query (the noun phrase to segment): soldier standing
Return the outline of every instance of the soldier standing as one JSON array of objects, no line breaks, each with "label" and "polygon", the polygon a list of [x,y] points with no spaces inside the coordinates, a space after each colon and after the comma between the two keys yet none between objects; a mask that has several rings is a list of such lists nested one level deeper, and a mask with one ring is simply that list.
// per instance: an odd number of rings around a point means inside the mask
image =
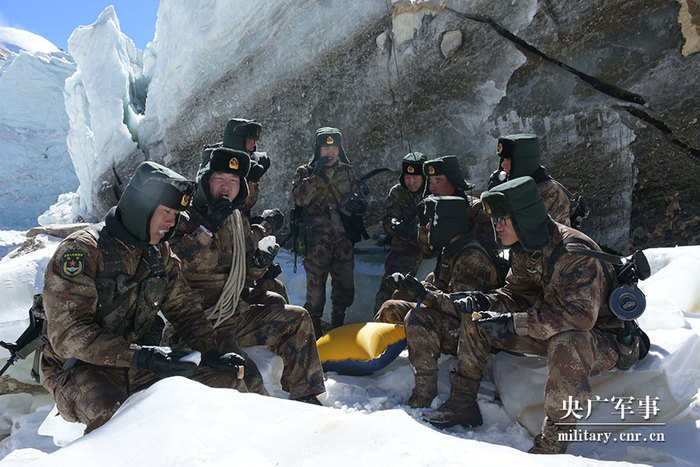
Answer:
[{"label": "soldier standing", "polygon": [[[386,212],[382,222],[384,230],[390,238],[390,251],[385,264],[385,277],[395,272],[406,274],[416,275],[422,259],[422,255],[417,236],[417,205],[424,198],[425,184],[425,178],[423,174],[423,164],[426,160],[426,156],[417,152],[407,153],[402,160],[402,169],[398,184],[394,185],[390,190],[386,201],[387,205]],[[375,314],[385,301],[392,297],[393,288],[383,280],[375,299]]]},{"label": "soldier standing", "polygon": [[504,286],[490,293],[466,292],[466,297],[455,301],[455,307],[475,320],[464,320],[470,338],[459,342],[464,362],[464,376],[469,382],[469,393],[463,404],[465,415],[462,425],[473,426],[481,424],[481,415],[476,400],[477,392],[491,346],[518,353],[546,356],[549,371],[545,389],[545,417],[541,433],[536,436],[531,453],[564,453],[569,442],[559,441],[558,433],[567,432],[575,427],[576,417],[565,409],[565,400],[584,407],[591,396],[590,377],[608,371],[616,365],[620,354],[616,334],[623,324],[608,308],[607,298],[614,284],[614,272],[611,265],[585,255],[565,253],[562,248],[570,242],[587,249],[601,251],[595,242],[577,230],[553,221],[546,209],[535,182],[531,177],[522,177],[503,183],[481,195],[485,211],[492,218],[495,231],[504,245],[510,248],[512,264]]},{"label": "soldier standing", "polygon": [[[235,373],[244,363],[243,357],[232,353],[222,354],[214,332],[181,273],[180,261],[171,251],[166,241],[174,231],[180,212],[188,205],[195,185],[173,171],[152,162],[143,162],[139,166],[116,206],[109,211],[104,222],[69,235],[59,246],[46,268],[43,296],[49,342],[45,347],[42,362],[44,385],[56,402],[58,410],[65,420],[86,424],[86,433],[103,425],[129,396],[168,376],[186,376],[214,387],[238,387]],[[190,352],[171,351],[168,347],[158,347],[164,323],[159,316],[159,310],[173,324],[189,347],[203,353],[202,366],[179,359]]]},{"label": "soldier standing", "polygon": [[338,128],[322,127],[315,132],[313,155],[309,163],[298,168],[293,181],[292,198],[294,203],[303,208],[302,219],[305,227],[306,251],[304,262],[307,278],[307,289],[305,306],[311,315],[317,337],[321,336],[321,319],[326,299],[325,284],[330,272],[332,283],[331,299],[332,303],[331,328],[343,325],[346,310],[354,300],[354,259],[353,244],[360,239],[354,235],[358,228],[364,231],[364,226],[358,226],[359,215],[366,210],[367,204],[362,194],[358,179],[345,153],[342,143],[342,136]]},{"label": "soldier standing", "polygon": [[554,221],[570,226],[571,202],[566,190],[561,184],[552,178],[541,164],[541,157],[538,136],[531,134],[517,134],[499,137],[498,141],[497,154],[500,158],[499,167],[489,178],[488,187],[490,189],[506,181],[525,176],[530,176],[535,180],[539,192],[545,204],[547,211]]},{"label": "soldier standing", "polygon": [[[264,345],[282,358],[284,365],[281,381],[282,388],[290,394],[290,398],[321,405],[315,396],[325,391],[323,375],[310,317],[304,308],[287,304],[281,296],[272,292],[266,292],[252,300],[247,284],[259,279],[273,260],[278,248],[273,237],[267,237],[263,226],[252,226],[239,210],[248,196],[246,176],[251,162],[246,152],[221,147],[205,151],[197,177],[197,189],[192,206],[187,209],[189,218],[180,224],[173,240],[173,248],[183,260],[183,273],[216,330],[229,345],[245,356],[240,347]],[[259,372],[251,360],[246,381],[248,390],[266,394]]]}]

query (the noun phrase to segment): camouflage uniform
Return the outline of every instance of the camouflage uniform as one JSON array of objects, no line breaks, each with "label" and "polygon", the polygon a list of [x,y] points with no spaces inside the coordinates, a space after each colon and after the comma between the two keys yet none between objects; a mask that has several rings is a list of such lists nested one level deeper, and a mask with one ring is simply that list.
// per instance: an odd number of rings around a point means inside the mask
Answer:
[{"label": "camouflage uniform", "polygon": [[[513,313],[515,335],[498,340],[491,340],[485,330],[470,320],[463,322],[468,326],[464,331],[472,337],[460,343],[460,351],[465,354],[462,376],[477,383],[481,379],[491,346],[517,353],[546,356],[549,371],[545,391],[545,418],[541,437],[556,445],[557,431],[568,431],[573,425],[554,425],[560,423],[575,423],[576,419],[564,411],[564,402],[571,398],[583,408],[587,403],[591,389],[589,378],[613,369],[620,355],[615,333],[623,324],[608,308],[607,298],[614,284],[614,272],[611,265],[581,254],[560,253],[564,239],[580,239],[576,246],[600,250],[593,240],[576,230],[559,223],[553,223],[550,219],[542,225],[550,232],[550,240],[539,247],[528,246],[524,238],[529,234],[517,230],[519,241],[511,249],[511,268],[506,278],[506,284],[488,295],[490,302],[489,312]],[[497,212],[486,191],[481,197],[495,216],[504,215]],[[501,186],[505,190],[517,185],[522,178]],[[521,225],[527,219],[517,218]],[[557,448],[567,449],[565,443]],[[543,205],[542,215],[547,218]]]},{"label": "camouflage uniform", "polygon": [[[106,217],[106,227],[102,224],[71,234],[60,244],[46,268],[43,298],[49,342],[45,347],[41,364],[45,387],[55,400],[59,412],[66,420],[85,424],[87,433],[106,423],[126,398],[159,380],[153,373],[132,368],[135,351],[141,345],[158,345],[163,322],[157,315],[159,309],[181,334],[190,348],[202,352],[223,347],[215,339],[215,333],[183,277],[179,260],[171,251],[167,243],[148,245],[145,239],[136,237],[126,229],[118,211],[114,207]],[[232,373],[212,370],[201,366],[193,379],[214,387],[237,387],[238,381]],[[154,264],[162,264],[163,271],[156,276],[150,267],[145,275],[141,265],[146,255],[155,259]],[[119,204],[130,195],[130,185]],[[149,209],[135,214],[145,218]],[[118,274],[109,277],[108,272]]]},{"label": "camouflage uniform", "polygon": [[320,322],[326,299],[326,283],[329,272],[331,276],[332,321],[334,327],[343,323],[345,311],[354,301],[354,261],[353,242],[348,238],[343,223],[340,210],[345,208],[347,199],[352,195],[361,197],[361,190],[358,179],[352,166],[348,163],[343,150],[340,157],[333,166],[323,168],[323,176],[314,174],[312,164],[318,157],[313,158],[310,164],[300,166],[297,170],[293,181],[292,200],[297,205],[303,207],[303,222],[305,227],[306,253],[303,261],[307,278],[307,286],[305,307],[313,319],[317,337],[320,335]]},{"label": "camouflage uniform", "polygon": [[[480,290],[485,291],[493,289],[500,285],[499,277],[492,260],[473,234],[465,234],[458,241],[442,249],[434,272],[429,275],[423,283],[429,293],[423,301],[421,308],[416,308],[412,314],[419,312],[443,317],[446,323],[450,321],[449,327],[443,327],[446,332],[459,327],[459,316],[454,310],[449,294],[453,292],[467,290]],[[374,321],[393,323],[403,322],[408,312],[414,309],[418,303],[405,300],[387,300],[381,307],[375,316]],[[416,347],[423,346],[423,342],[415,340]],[[409,340],[409,358],[411,358],[411,345]],[[441,337],[449,339],[446,335]],[[456,340],[454,335],[451,340]]]},{"label": "camouflage uniform", "polygon": [[[412,193],[400,184],[396,184],[390,190],[387,200],[387,209],[383,221],[383,227],[387,235],[392,235],[391,248],[385,264],[384,276],[397,272],[416,275],[423,256],[416,234],[411,238],[407,237],[402,238],[391,229],[392,219],[399,219],[417,226],[416,207],[423,197],[421,192]],[[375,299],[375,312],[390,297],[393,291],[383,280]]]},{"label": "camouflage uniform", "polygon": [[[306,310],[301,307],[288,305],[283,297],[273,292],[258,290],[254,295],[249,287],[245,287],[235,307],[235,313],[217,326],[216,331],[222,341],[242,355],[246,354],[239,348],[264,344],[284,361],[284,367],[281,382],[283,389],[290,393],[290,399],[301,399],[317,395],[325,391],[323,373],[313,333],[312,323]],[[201,227],[205,218],[194,205],[188,209],[189,218],[182,221],[172,242],[174,251],[182,258],[184,275],[191,287],[198,301],[205,310],[217,303],[231,269],[234,252],[232,244],[232,222],[224,222],[215,234]],[[262,277],[267,268],[256,268],[252,262],[252,254],[261,238],[267,234],[263,226],[255,225],[251,227],[245,216],[241,216],[246,246],[246,283],[253,283]],[[246,383],[251,391],[267,394],[262,382],[262,378],[251,360],[246,375]]]},{"label": "camouflage uniform", "polygon": [[[488,335],[469,320],[465,320],[470,329],[462,330],[473,336],[461,347],[466,355],[463,376],[478,382],[481,378],[491,346],[517,353],[546,356],[549,371],[545,391],[545,420],[543,434],[555,437],[553,423],[575,422],[572,416],[567,417],[562,405],[570,396],[584,407],[591,394],[590,377],[606,372],[614,367],[618,358],[618,349],[615,332],[621,325],[608,308],[607,297],[611,289],[602,270],[610,266],[588,256],[573,254],[562,254],[550,272],[549,261],[556,247],[566,237],[581,238],[594,245],[592,240],[575,230],[558,223],[551,244],[545,247],[537,259],[521,249],[511,248],[512,265],[504,287],[489,295],[492,301],[491,310],[499,312],[514,312],[517,335],[498,341],[490,341]],[[561,429],[566,432],[571,425]]]}]

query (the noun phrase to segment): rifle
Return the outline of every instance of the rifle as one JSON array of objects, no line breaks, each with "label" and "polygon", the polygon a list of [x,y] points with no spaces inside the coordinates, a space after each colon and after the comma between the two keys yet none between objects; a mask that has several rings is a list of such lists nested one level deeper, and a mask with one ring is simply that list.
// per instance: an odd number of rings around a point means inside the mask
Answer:
[{"label": "rifle", "polygon": [[33,300],[33,304],[29,311],[29,315],[30,321],[28,326],[16,341],[12,343],[7,343],[0,340],[0,346],[6,349],[10,352],[10,357],[6,363],[0,371],[0,377],[17,361],[24,359],[32,353],[36,351],[34,361],[34,365],[31,372],[32,377],[36,382],[40,382],[39,367],[39,362],[43,346],[49,342],[46,330],[46,323],[41,294],[35,294]]}]

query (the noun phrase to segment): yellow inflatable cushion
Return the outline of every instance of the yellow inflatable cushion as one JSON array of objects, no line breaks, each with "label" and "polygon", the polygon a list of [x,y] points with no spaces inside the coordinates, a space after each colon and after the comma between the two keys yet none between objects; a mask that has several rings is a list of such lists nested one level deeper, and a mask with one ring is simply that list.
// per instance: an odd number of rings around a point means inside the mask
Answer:
[{"label": "yellow inflatable cushion", "polygon": [[403,324],[396,324],[373,322],[351,324],[335,328],[317,340],[319,354],[324,371],[334,371],[340,374],[357,375],[366,375],[383,368],[393,361],[406,346],[406,338]]}]

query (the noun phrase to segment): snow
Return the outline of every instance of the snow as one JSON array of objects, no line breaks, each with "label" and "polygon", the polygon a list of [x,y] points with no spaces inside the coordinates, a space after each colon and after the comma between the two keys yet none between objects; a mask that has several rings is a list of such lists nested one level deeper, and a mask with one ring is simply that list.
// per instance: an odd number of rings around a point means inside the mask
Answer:
[{"label": "snow", "polygon": [[33,54],[41,53],[50,54],[56,52],[60,52],[60,49],[43,37],[25,30],[22,30],[10,27],[4,27],[0,26],[0,46],[13,54],[18,54],[23,51]]},{"label": "snow", "polygon": [[0,139],[0,159],[3,163],[3,178],[12,182],[1,184],[0,193],[4,203],[0,215],[0,230],[23,229],[35,226],[37,217],[53,203],[61,193],[76,189],[78,185],[66,143],[66,136],[69,126],[63,98],[64,81],[76,68],[70,56],[38,36],[11,28],[0,27],[0,49],[12,51],[4,61],[0,61]]},{"label": "snow", "polygon": [[[425,410],[404,406],[414,384],[406,350],[392,364],[373,375],[357,377],[326,373],[326,392],[319,397],[324,408],[290,401],[278,382],[282,371],[282,360],[261,346],[247,349],[260,368],[271,397],[207,387],[183,378],[168,378],[129,398],[109,423],[89,435],[82,436],[83,426],[62,421],[48,395],[10,394],[0,396],[0,432],[10,435],[0,443],[0,466],[51,465],[83,465],[88,458],[91,465],[127,465],[135,463],[158,466],[228,465],[234,460],[247,465],[433,465],[464,465],[498,460],[518,462],[523,465],[597,465],[615,460],[656,465],[697,466],[700,431],[700,310],[697,285],[700,262],[700,246],[646,249],[653,275],[640,284],[647,297],[647,310],[640,320],[653,344],[649,357],[626,372],[616,370],[593,379],[594,394],[626,396],[641,394],[660,397],[655,421],[664,426],[628,426],[609,430],[612,437],[620,437],[619,430],[648,437],[663,432],[665,442],[573,442],[566,457],[532,456],[522,452],[531,447],[533,432],[541,420],[542,389],[547,369],[539,358],[521,358],[500,354],[491,358],[478,397],[485,424],[477,429],[436,430],[420,419]],[[0,294],[7,303],[0,315],[0,339],[11,340],[22,331],[33,293],[41,288],[43,270],[58,241],[47,236],[36,241],[44,248],[0,262]],[[385,254],[368,243],[361,244],[355,267],[360,291],[348,316],[351,322],[368,321]],[[278,256],[285,272],[282,276],[293,304],[304,304],[303,265],[293,274],[292,255],[283,249]],[[454,356],[440,358],[439,394],[431,406],[435,408],[449,396],[449,370],[457,364]],[[26,383],[31,362],[24,359],[10,369],[9,375]],[[17,232],[1,233],[0,240],[18,243]],[[610,410],[600,410],[592,415],[611,418]]]}]

